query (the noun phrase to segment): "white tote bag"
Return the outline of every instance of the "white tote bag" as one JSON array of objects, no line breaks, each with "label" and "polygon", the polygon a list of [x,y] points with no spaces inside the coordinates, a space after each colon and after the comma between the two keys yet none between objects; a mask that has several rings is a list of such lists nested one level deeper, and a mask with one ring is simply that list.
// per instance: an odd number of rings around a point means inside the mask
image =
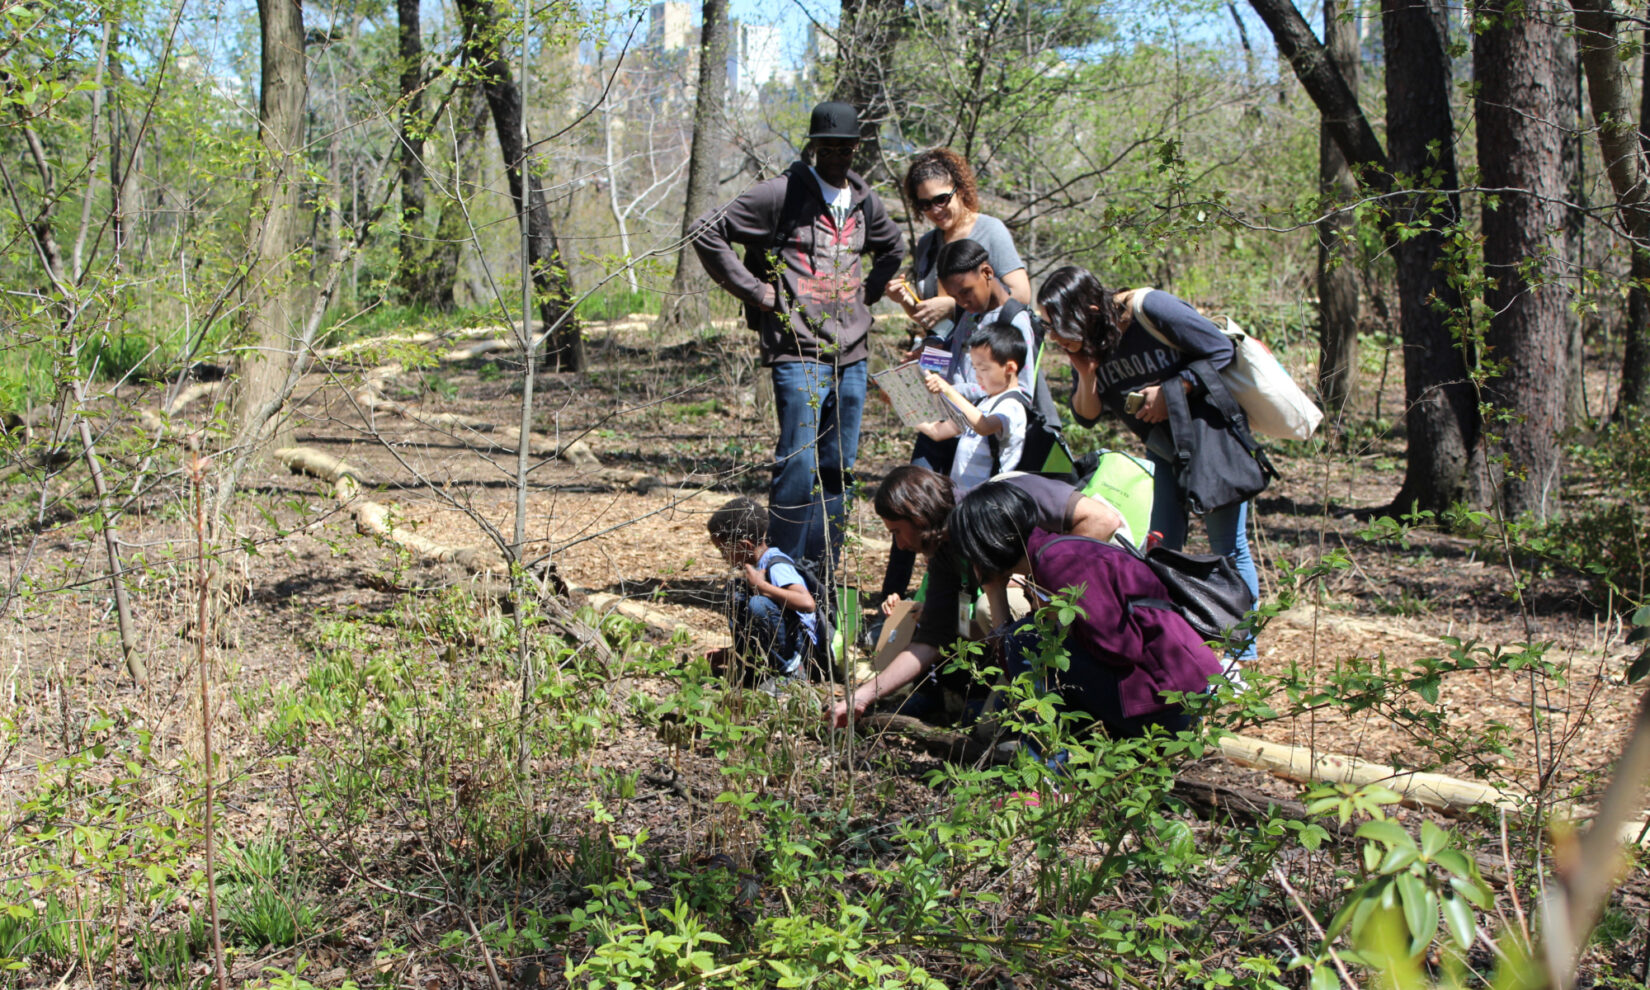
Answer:
[{"label": "white tote bag", "polygon": [[[1300,388],[1265,344],[1247,333],[1230,318],[1225,318],[1226,327],[1222,330],[1235,347],[1236,359],[1221,371],[1222,378],[1247,417],[1252,433],[1277,439],[1305,440],[1310,438],[1322,420],[1323,413]],[[1166,338],[1143,311],[1142,304],[1150,288],[1140,288],[1130,293],[1130,307],[1134,318],[1155,338],[1177,352],[1181,349]]]}]

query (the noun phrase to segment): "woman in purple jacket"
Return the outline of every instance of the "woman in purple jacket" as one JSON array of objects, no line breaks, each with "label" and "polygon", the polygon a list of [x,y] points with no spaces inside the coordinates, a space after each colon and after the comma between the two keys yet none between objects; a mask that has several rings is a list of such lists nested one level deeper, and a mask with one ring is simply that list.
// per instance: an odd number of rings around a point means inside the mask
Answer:
[{"label": "woman in purple jacket", "polygon": [[[949,541],[983,581],[998,581],[1010,574],[1025,575],[1043,598],[1074,588],[1081,612],[1066,629],[1063,644],[1070,661],[1068,670],[1046,672],[1050,680],[1039,686],[1058,692],[1068,709],[1087,713],[1114,738],[1139,737],[1155,726],[1174,732],[1190,727],[1193,718],[1165,693],[1199,694],[1208,691],[1210,678],[1222,673],[1222,662],[1168,602],[1168,591],[1148,566],[1128,552],[1094,540],[1051,533],[1036,526],[1036,506],[1024,492],[1004,482],[990,482],[974,490],[956,506],[948,522]],[[1016,626],[1004,640],[1004,667],[1010,677],[1031,669],[1030,658],[1038,655],[1042,636],[1029,618]]]}]

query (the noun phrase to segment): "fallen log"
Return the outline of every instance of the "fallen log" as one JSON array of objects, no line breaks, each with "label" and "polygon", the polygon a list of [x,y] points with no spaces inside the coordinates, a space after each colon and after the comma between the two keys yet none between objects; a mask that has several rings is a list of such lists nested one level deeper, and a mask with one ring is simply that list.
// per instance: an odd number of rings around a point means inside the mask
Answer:
[{"label": "fallen log", "polygon": [[392,508],[376,501],[359,497],[363,479],[346,461],[310,448],[279,448],[274,455],[293,472],[315,477],[333,485],[333,496],[351,512],[359,531],[406,548],[418,556],[441,562],[454,562],[477,574],[508,574],[508,562],[495,546],[449,546],[426,538],[409,529],[398,526]]},{"label": "fallen log", "polygon": [[[1440,774],[1404,770],[1340,754],[1315,752],[1310,749],[1235,735],[1221,738],[1221,751],[1231,762],[1265,771],[1298,783],[1324,783],[1363,786],[1378,784],[1398,793],[1407,804],[1457,816],[1477,807],[1487,807],[1514,813],[1531,810],[1531,802],[1525,796],[1481,782],[1467,781]],[[1592,818],[1591,808],[1559,802],[1546,808],[1549,821],[1582,821]],[[1618,830],[1618,840],[1626,844],[1650,842],[1645,821],[1629,822]]]}]

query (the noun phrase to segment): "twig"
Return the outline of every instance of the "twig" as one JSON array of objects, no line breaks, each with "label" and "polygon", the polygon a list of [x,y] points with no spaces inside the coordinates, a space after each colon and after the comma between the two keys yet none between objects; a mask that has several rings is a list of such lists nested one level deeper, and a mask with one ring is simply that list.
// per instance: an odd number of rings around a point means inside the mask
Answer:
[{"label": "twig", "polygon": [[210,700],[207,661],[209,571],[206,544],[205,506],[202,488],[206,459],[197,457],[190,468],[196,512],[195,524],[197,541],[197,662],[199,677],[203,737],[205,877],[218,990],[227,990],[228,984],[215,879],[214,803],[215,799]]},{"label": "twig", "polygon": [[1514,910],[1518,923],[1519,929],[1527,945],[1531,937],[1528,922],[1521,905],[1511,860],[1505,809],[1501,809],[1499,815],[1499,830],[1502,854],[1507,874],[1507,888],[1510,892]]},{"label": "twig", "polygon": [[1333,947],[1325,939],[1325,932],[1278,867],[1274,866],[1272,873],[1289,896],[1302,917],[1320,940],[1344,983],[1352,990],[1359,990],[1359,985],[1352,977]]}]

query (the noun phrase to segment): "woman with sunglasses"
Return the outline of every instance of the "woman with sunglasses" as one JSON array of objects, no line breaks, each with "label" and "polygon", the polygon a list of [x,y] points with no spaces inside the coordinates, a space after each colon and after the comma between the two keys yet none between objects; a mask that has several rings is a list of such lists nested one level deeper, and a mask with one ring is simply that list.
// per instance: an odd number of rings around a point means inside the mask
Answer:
[{"label": "woman with sunglasses", "polygon": [[965,159],[949,148],[936,148],[919,155],[909,166],[905,179],[905,193],[914,210],[935,226],[916,243],[912,280],[906,285],[890,285],[890,292],[927,331],[958,315],[957,301],[944,293],[937,277],[937,262],[942,246],[964,238],[976,241],[986,249],[992,268],[1015,300],[1030,305],[1031,289],[1026,267],[1019,256],[1008,228],[997,218],[980,214],[975,174]]}]

